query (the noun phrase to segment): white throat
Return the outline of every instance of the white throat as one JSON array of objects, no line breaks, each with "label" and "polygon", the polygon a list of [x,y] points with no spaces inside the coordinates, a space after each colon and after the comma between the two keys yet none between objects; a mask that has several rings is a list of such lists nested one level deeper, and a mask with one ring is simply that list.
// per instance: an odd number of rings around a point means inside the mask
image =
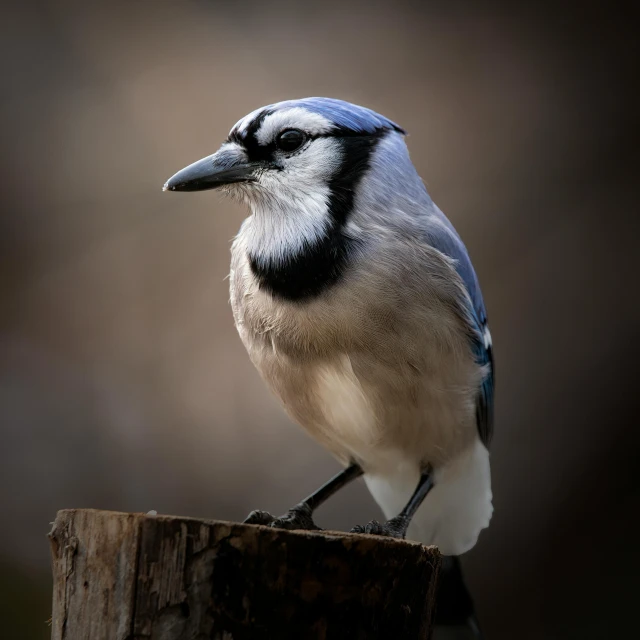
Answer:
[{"label": "white throat", "polygon": [[286,190],[267,193],[257,189],[247,200],[253,215],[246,221],[241,230],[249,255],[260,264],[275,266],[288,262],[292,257],[301,254],[310,246],[317,244],[324,236],[330,223],[329,212],[329,188],[314,185],[314,189],[307,192],[287,193]]},{"label": "white throat", "polygon": [[245,199],[253,214],[247,221],[242,230],[250,256],[259,263],[275,266],[287,262],[292,257],[300,254],[323,238],[332,222],[329,209],[331,192],[330,181],[341,166],[342,152],[338,142],[330,138],[321,138],[311,142],[307,147],[284,162],[281,170],[268,170],[261,174],[257,182],[244,191]]}]

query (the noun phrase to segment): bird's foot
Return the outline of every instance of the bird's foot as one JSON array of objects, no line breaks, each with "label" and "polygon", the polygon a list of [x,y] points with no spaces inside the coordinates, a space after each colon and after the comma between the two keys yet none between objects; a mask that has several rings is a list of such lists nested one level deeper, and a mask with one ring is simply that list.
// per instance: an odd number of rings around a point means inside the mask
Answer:
[{"label": "bird's foot", "polygon": [[270,527],[287,529],[318,530],[322,530],[316,526],[312,518],[312,511],[305,503],[301,503],[288,510],[287,514],[273,520],[270,524]]},{"label": "bird's foot", "polygon": [[397,516],[384,523],[380,523],[374,520],[363,526],[358,525],[351,529],[351,533],[362,533],[404,539],[406,535],[408,524],[407,519]]},{"label": "bird's foot", "polygon": [[244,522],[248,524],[259,524],[277,528],[292,530],[322,530],[316,526],[312,518],[312,511],[306,504],[301,503],[288,510],[287,514],[279,517],[275,517],[264,511],[252,511]]}]

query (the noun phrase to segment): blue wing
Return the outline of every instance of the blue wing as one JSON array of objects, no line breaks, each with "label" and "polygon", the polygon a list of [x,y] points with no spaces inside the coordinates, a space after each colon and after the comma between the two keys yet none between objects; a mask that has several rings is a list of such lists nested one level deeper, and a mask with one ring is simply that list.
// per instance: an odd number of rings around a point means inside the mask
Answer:
[{"label": "blue wing", "polygon": [[455,261],[456,270],[465,284],[469,297],[466,312],[470,343],[477,363],[485,368],[487,372],[480,387],[476,401],[476,416],[478,433],[483,443],[488,446],[492,437],[493,425],[494,366],[491,341],[484,302],[477,277],[464,244],[449,221],[438,209],[434,207],[439,224],[429,226],[427,232],[429,243],[444,254]]}]

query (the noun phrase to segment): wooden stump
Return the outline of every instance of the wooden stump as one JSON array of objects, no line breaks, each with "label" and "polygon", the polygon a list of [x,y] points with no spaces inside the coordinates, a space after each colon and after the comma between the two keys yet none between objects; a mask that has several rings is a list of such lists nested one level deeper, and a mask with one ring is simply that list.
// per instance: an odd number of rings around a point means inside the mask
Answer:
[{"label": "wooden stump", "polygon": [[227,522],[89,510],[66,510],[58,512],[50,537],[53,560],[54,591],[53,595],[52,640],[247,640],[380,639],[397,640],[427,639],[430,635],[435,589],[440,558],[436,548],[386,538],[333,532],[290,531]]}]

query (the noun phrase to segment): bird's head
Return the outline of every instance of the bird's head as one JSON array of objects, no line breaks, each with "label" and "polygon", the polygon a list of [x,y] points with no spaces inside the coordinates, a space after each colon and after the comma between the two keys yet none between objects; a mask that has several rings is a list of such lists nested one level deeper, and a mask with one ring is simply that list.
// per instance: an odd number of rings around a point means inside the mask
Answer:
[{"label": "bird's head", "polygon": [[[248,251],[255,264],[274,266],[294,260],[303,252],[316,252],[320,243],[328,244],[343,230],[354,204],[360,182],[370,166],[373,153],[382,141],[391,136],[406,150],[402,137],[405,132],[395,123],[369,109],[339,100],[324,98],[308,98],[282,102],[257,109],[243,118],[232,128],[228,137],[217,152],[192,164],[171,177],[164,186],[165,191],[197,191],[220,188],[248,204],[253,214],[248,225],[243,226]],[[396,164],[392,154],[386,163],[387,168]],[[385,181],[386,176],[381,176],[380,183]]]},{"label": "bird's head", "polygon": [[366,108],[330,98],[309,98],[282,102],[257,109],[240,120],[231,130],[228,138],[217,152],[190,165],[170,178],[163,187],[167,191],[197,191],[219,188],[257,207],[287,208],[291,205],[334,208],[347,199],[366,168],[370,155],[380,138],[392,131],[404,134],[403,130],[392,121]]},{"label": "bird's head", "polygon": [[198,191],[223,187],[240,190],[250,200],[261,195],[297,197],[315,190],[321,192],[330,188],[329,183],[345,173],[355,173],[366,160],[377,140],[388,131],[404,132],[398,125],[369,109],[339,100],[324,98],[309,98],[282,102],[257,109],[241,119],[231,130],[228,138],[217,152],[190,165],[173,176],[164,185],[165,191]]}]

